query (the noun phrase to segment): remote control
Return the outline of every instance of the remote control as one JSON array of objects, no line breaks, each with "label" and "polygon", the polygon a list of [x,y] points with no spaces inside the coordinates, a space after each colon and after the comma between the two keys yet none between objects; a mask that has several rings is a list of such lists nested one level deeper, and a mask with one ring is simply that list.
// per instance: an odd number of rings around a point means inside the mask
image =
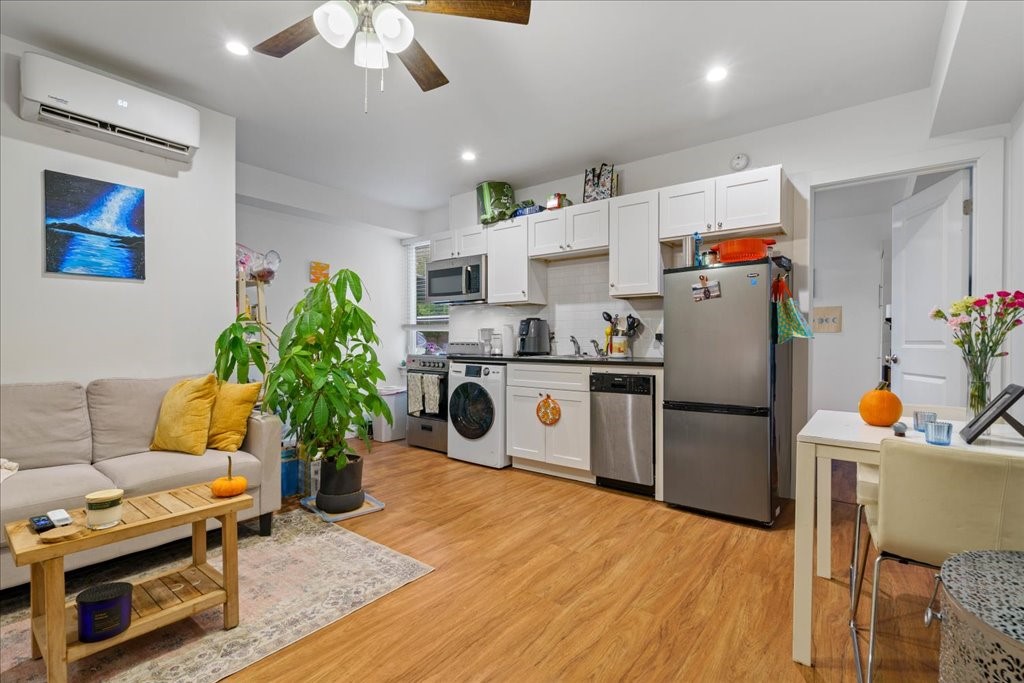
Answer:
[{"label": "remote control", "polygon": [[47,516],[55,526],[60,527],[69,525],[72,523],[72,519],[65,509],[57,509],[48,512]]},{"label": "remote control", "polygon": [[32,525],[34,530],[39,533],[55,528],[55,526],[51,520],[45,515],[31,517],[29,520]]}]

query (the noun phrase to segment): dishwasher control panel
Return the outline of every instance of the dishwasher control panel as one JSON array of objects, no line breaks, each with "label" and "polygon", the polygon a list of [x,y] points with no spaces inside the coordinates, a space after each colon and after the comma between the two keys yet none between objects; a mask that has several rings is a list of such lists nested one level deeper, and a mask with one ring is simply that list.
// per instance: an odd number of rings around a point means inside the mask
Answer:
[{"label": "dishwasher control panel", "polygon": [[595,392],[630,394],[649,395],[653,394],[653,377],[646,375],[614,374],[593,373],[590,379],[590,391]]}]

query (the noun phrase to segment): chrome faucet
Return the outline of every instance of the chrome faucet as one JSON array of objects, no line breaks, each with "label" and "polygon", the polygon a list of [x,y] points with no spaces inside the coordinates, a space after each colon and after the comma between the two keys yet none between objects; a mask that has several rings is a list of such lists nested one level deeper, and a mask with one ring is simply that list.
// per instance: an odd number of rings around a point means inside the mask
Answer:
[{"label": "chrome faucet", "polygon": [[591,342],[594,347],[596,355],[599,357],[605,357],[606,353],[600,346],[596,339],[592,339]]},{"label": "chrome faucet", "polygon": [[574,348],[574,356],[579,357],[583,355],[581,352],[580,345],[578,341],[575,336],[571,335],[569,338]]}]

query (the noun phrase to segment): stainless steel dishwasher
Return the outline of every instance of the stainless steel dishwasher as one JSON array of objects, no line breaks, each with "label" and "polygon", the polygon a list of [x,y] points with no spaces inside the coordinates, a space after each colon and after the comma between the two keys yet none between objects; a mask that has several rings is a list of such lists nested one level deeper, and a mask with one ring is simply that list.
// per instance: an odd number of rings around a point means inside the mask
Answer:
[{"label": "stainless steel dishwasher", "polygon": [[654,376],[610,373],[592,373],[590,382],[591,424],[591,465],[598,485],[654,496]]}]

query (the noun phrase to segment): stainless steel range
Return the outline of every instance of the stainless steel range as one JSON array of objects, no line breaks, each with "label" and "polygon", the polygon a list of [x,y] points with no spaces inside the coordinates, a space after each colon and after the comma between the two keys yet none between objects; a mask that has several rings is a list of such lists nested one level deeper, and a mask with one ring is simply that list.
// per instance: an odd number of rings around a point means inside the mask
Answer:
[{"label": "stainless steel range", "polygon": [[[444,355],[409,355],[407,359],[408,421],[406,438],[408,445],[420,447],[447,453],[448,394],[447,390],[449,361]],[[426,399],[427,394],[432,393],[430,387],[436,383],[437,393],[437,406],[429,405],[433,402]]]}]

